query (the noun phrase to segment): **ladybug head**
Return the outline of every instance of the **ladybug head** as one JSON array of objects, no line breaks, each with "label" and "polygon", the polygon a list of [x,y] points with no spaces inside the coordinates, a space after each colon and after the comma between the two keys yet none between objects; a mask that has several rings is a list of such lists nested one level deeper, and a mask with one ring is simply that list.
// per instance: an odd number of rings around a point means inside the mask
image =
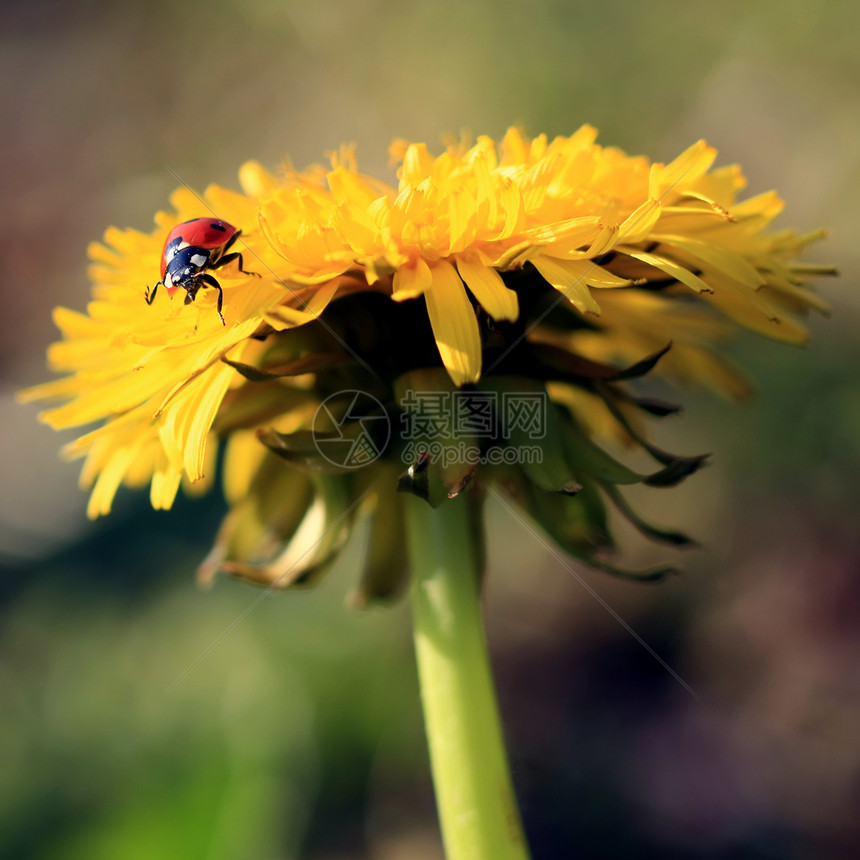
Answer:
[{"label": "ladybug head", "polygon": [[196,281],[209,262],[210,256],[210,250],[197,247],[187,247],[174,255],[168,263],[163,282],[170,296],[177,288],[192,289],[197,287]]}]

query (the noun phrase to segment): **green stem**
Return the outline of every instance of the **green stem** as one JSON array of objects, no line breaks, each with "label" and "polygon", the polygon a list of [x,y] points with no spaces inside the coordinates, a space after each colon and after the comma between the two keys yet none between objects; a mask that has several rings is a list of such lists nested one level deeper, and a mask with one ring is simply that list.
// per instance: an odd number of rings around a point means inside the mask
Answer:
[{"label": "green stem", "polygon": [[507,761],[479,604],[478,528],[467,493],[434,509],[422,500],[410,496],[404,497],[413,578],[411,593],[416,654],[424,716],[437,803],[447,860],[527,860],[528,855]]}]

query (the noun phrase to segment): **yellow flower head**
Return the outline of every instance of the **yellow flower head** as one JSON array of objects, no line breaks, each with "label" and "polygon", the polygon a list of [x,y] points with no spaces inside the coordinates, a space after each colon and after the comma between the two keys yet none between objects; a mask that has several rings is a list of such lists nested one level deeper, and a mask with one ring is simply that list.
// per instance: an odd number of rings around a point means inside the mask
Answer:
[{"label": "yellow flower head", "polygon": [[[212,186],[202,196],[180,188],[150,234],[112,229],[90,249],[93,296],[85,314],[58,307],[54,318],[64,338],[49,349],[51,367],[67,376],[24,393],[24,398],[60,401],[41,418],[55,428],[99,425],[64,449],[69,457],[86,456],[81,483],[92,488],[89,516],[107,513],[120,483],[150,487],[153,507],[170,508],[181,482],[205,487],[212,475],[218,438],[231,439],[226,466],[232,512],[213,563],[252,577],[261,555],[282,560],[264,575],[270,580],[297,553],[292,542],[315,508],[351,513],[361,492],[396,517],[382,487],[402,451],[395,443],[367,481],[322,479],[317,465],[295,477],[314,457],[303,447],[321,405],[332,391],[360,388],[396,414],[409,384],[429,385],[439,392],[474,391],[486,397],[533,389],[549,399],[550,415],[543,468],[488,469],[567,549],[605,544],[600,493],[619,503],[614,485],[639,480],[669,483],[696,469],[702,458],[670,458],[645,442],[641,413],[664,414],[659,406],[632,396],[628,380],[649,370],[741,397],[746,383],[713,350],[735,323],[781,340],[800,343],[807,336],[799,316],[824,304],[806,287],[806,278],[832,270],[797,263],[798,254],[821,233],[767,232],[783,204],[773,192],[737,201],[745,181],[738,167],[712,168],[716,151],[699,141],[665,166],[595,144],[596,130],[586,125],[570,137],[529,139],[513,128],[501,140],[452,143],[437,157],[423,143],[394,142],[390,152],[399,165],[395,186],[359,172],[351,149],[344,147],[323,167],[274,177],[254,163],[240,169],[243,194]],[[148,307],[143,292],[157,282],[165,236],[182,221],[211,216],[238,227],[245,272],[233,261],[218,269],[225,325],[215,312],[216,290],[201,289],[186,303],[160,292]],[[414,463],[400,485],[437,502],[460,491],[475,472],[474,465],[448,463],[426,479],[426,458]],[[610,436],[644,445],[664,466],[659,476],[639,476],[604,457],[592,440]],[[562,523],[537,493],[568,493]],[[497,421],[498,439],[509,445],[515,433]],[[271,461],[280,457],[292,466],[273,477]],[[284,492],[299,502],[283,510]]]},{"label": "yellow flower head", "polygon": [[[315,285],[347,271],[388,292],[397,302],[423,295],[441,358],[456,385],[479,380],[482,369],[481,340],[470,295],[493,320],[515,320],[519,314],[517,296],[502,277],[529,264],[581,314],[600,318],[604,291],[627,288],[626,295],[642,296],[630,287],[674,284],[696,294],[736,321],[781,340],[802,341],[806,332],[790,312],[823,303],[801,286],[804,275],[822,271],[791,265],[800,248],[819,235],[762,234],[783,205],[773,192],[737,204],[735,197],[746,183],[737,166],[710,171],[717,152],[700,140],[666,166],[595,145],[596,130],[586,125],[569,138],[527,140],[517,129],[510,129],[499,146],[484,136],[474,146],[452,145],[435,159],[424,144],[396,142],[390,152],[402,162],[396,189],[359,173],[348,150],[332,158],[332,170],[309,177],[292,176],[261,203],[260,220],[267,237],[293,269],[294,280]],[[652,301],[638,307],[639,316],[663,318],[662,302]]]}]

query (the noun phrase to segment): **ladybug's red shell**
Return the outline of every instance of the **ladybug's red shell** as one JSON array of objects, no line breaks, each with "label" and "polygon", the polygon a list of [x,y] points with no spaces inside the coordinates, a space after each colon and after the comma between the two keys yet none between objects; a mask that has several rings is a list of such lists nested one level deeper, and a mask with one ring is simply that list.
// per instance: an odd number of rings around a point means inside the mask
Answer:
[{"label": "ladybug's red shell", "polygon": [[168,235],[163,249],[161,263],[161,280],[151,288],[147,287],[144,296],[147,305],[152,305],[159,287],[163,287],[170,299],[180,289],[185,290],[185,305],[194,301],[201,289],[214,289],[217,293],[216,309],[222,325],[227,325],[222,311],[223,301],[223,289],[211,272],[234,262],[239,273],[259,278],[259,274],[245,270],[242,252],[229,252],[242,232],[226,222],[213,218],[197,218],[178,225]]},{"label": "ladybug's red shell", "polygon": [[167,236],[161,258],[161,278],[164,279],[169,261],[178,251],[190,246],[210,250],[220,248],[227,244],[238,231],[235,227],[224,221],[213,218],[197,218],[177,225]]}]

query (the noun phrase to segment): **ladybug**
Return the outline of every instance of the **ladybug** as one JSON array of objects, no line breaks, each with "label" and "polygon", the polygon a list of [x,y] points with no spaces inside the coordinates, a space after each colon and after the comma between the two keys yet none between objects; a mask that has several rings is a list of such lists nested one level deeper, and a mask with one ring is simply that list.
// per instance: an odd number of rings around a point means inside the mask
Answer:
[{"label": "ladybug", "polygon": [[259,277],[256,273],[248,272],[243,269],[243,258],[241,252],[226,253],[241,234],[240,230],[222,220],[211,218],[195,218],[178,225],[167,236],[161,257],[161,280],[151,288],[146,287],[145,300],[149,306],[153,303],[158,287],[163,284],[170,298],[180,287],[186,291],[185,304],[192,302],[201,288],[210,287],[218,290],[217,311],[222,324],[226,325],[222,312],[223,292],[219,283],[207,270],[218,268],[237,260],[240,272]]}]

